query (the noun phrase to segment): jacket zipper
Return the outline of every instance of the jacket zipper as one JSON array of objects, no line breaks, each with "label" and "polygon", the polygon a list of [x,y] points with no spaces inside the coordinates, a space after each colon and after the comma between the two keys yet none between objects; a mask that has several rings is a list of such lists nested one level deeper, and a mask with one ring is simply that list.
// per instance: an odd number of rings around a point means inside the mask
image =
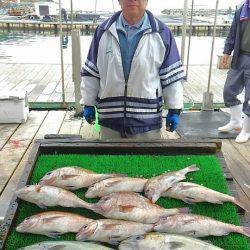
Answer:
[{"label": "jacket zipper", "polygon": [[[130,68],[130,69],[127,80],[126,79],[125,77],[123,65],[122,65],[124,77],[125,86],[124,93],[124,110],[123,127],[124,135],[126,135],[125,131],[126,125],[127,109],[126,111],[127,106],[126,108],[127,102],[127,87],[129,86],[127,86],[131,70],[131,67]],[[134,61],[134,56],[136,53],[139,46],[141,40],[145,34],[148,34],[146,31],[140,38],[137,45],[132,58],[131,65],[132,67],[133,59]],[[111,34],[115,39],[118,44],[120,49],[120,54],[121,52],[121,46],[119,42],[116,37],[111,33],[113,32],[110,32]],[[122,58],[122,55],[121,56]]]},{"label": "jacket zipper", "polygon": [[159,98],[158,88],[157,87],[156,92],[157,106],[157,114],[160,110],[160,107],[158,98]]}]

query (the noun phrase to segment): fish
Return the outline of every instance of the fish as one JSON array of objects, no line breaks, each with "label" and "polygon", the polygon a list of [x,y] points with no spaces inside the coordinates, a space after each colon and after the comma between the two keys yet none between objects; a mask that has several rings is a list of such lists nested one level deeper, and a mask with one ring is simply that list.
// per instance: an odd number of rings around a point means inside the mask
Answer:
[{"label": "fish", "polygon": [[147,181],[147,179],[141,178],[121,177],[116,177],[118,178],[109,178],[94,184],[88,188],[87,192],[85,193],[85,197],[87,198],[91,198],[102,197],[106,195],[108,195],[115,192],[139,192],[137,193],[143,192],[144,187]]},{"label": "fish", "polygon": [[119,250],[176,250],[191,250],[189,249],[196,250],[223,250],[223,249],[212,245],[204,241],[199,240],[194,238],[182,236],[180,235],[162,234],[158,233],[149,233],[149,234],[138,236],[134,236],[123,241],[121,243],[119,246]]},{"label": "fish", "polygon": [[144,188],[144,190],[145,196],[149,199],[154,203],[161,197],[163,193],[173,186],[173,184],[174,184],[185,179],[186,177],[185,175],[190,172],[194,172],[199,170],[199,169],[196,165],[192,165],[190,166],[185,168],[181,170],[177,171],[168,172],[158,176],[152,178],[148,180]]},{"label": "fish", "polygon": [[232,232],[244,235],[250,238],[250,228],[248,227],[236,226],[232,224],[225,223],[208,217],[198,215],[184,214],[180,214],[162,218],[156,223],[155,222],[154,230],[158,232],[175,234],[179,234],[199,238],[199,237],[214,236],[222,236],[227,235]]},{"label": "fish", "polygon": [[162,217],[169,216],[175,214],[182,213],[186,213],[190,212],[189,208],[178,208],[168,209],[164,208],[152,203],[150,200],[139,194],[131,192],[118,192],[103,197],[96,203],[90,205],[91,207],[89,209],[110,219],[114,219],[132,221],[148,224],[154,223],[158,221]]},{"label": "fish", "polygon": [[17,250],[85,250],[83,249],[90,250],[112,250],[114,249],[110,248],[94,243],[83,242],[69,241],[45,241],[33,245],[20,248]]},{"label": "fish", "polygon": [[40,207],[40,208],[45,209],[48,207],[56,206],[69,207],[73,207],[88,208],[89,204],[79,198],[74,194],[71,192],[57,187],[49,186],[32,185],[28,185],[16,191],[16,193],[17,197],[21,199],[35,204]]},{"label": "fish", "polygon": [[99,174],[92,171],[80,167],[74,166],[70,167],[67,167],[59,168],[48,173],[40,180],[39,185],[45,185],[54,186],[69,190],[76,190],[82,188],[88,187],[92,185],[105,179],[116,177],[127,176],[123,174]]},{"label": "fish", "polygon": [[116,220],[104,219],[96,220],[89,224],[82,227],[76,236],[76,240],[81,241],[96,241],[108,243],[112,245],[118,245],[120,241],[121,241],[136,234],[137,235],[142,235],[149,232],[153,230],[153,224],[145,224],[129,221]]},{"label": "fish", "polygon": [[37,214],[27,218],[21,223],[17,226],[16,231],[22,233],[27,233],[45,235],[49,237],[55,238],[63,234],[71,232],[76,233],[84,226],[94,221],[93,220],[76,214],[71,213],[54,211],[49,212],[45,212]]},{"label": "fish", "polygon": [[184,182],[178,182],[180,183],[175,183],[170,189],[163,193],[162,197],[168,197],[172,198],[179,199],[189,204],[203,202],[207,202],[217,204],[223,204],[223,202],[231,202],[242,208],[246,211],[246,209],[243,204],[234,197],[216,191],[200,185],[194,183]]}]

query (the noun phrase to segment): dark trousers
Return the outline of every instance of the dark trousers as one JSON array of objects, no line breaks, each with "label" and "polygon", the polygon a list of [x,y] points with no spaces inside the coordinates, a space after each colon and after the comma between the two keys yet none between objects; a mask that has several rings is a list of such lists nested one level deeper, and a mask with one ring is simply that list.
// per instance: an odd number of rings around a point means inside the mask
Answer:
[{"label": "dark trousers", "polygon": [[243,111],[246,115],[250,117],[250,56],[242,55],[239,58],[238,64],[238,68],[237,69],[233,69],[231,68],[228,73],[223,93],[224,100],[226,107],[236,106],[237,105],[241,104],[241,102],[237,97],[245,88],[245,100],[243,104]]}]

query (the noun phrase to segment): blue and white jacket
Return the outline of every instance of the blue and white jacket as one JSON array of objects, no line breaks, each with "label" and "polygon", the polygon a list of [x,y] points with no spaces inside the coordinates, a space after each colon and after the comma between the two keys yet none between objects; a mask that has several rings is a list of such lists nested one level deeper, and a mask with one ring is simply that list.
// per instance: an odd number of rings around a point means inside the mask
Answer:
[{"label": "blue and white jacket", "polygon": [[121,12],[117,12],[113,16],[97,27],[85,64],[82,69],[81,74],[83,78],[81,89],[82,98],[81,103],[85,105],[92,106],[96,105],[98,112],[100,125],[118,131],[122,134],[138,134],[157,129],[162,128],[162,109],[163,99],[168,109],[181,109],[183,106],[183,93],[182,80],[184,76],[182,65],[175,41],[170,31],[166,25],[154,18],[153,14],[147,11],[151,28],[145,30],[139,42],[132,61],[129,77],[126,82],[123,70],[120,46],[119,40],[116,28],[116,22]]}]

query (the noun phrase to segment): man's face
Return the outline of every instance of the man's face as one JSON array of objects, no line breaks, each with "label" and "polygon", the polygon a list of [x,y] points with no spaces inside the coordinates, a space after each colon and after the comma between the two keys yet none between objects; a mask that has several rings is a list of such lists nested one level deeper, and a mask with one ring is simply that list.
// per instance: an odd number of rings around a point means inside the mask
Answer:
[{"label": "man's face", "polygon": [[148,0],[119,0],[119,2],[121,6],[122,11],[127,13],[140,16],[141,15],[144,13],[148,2]]}]

